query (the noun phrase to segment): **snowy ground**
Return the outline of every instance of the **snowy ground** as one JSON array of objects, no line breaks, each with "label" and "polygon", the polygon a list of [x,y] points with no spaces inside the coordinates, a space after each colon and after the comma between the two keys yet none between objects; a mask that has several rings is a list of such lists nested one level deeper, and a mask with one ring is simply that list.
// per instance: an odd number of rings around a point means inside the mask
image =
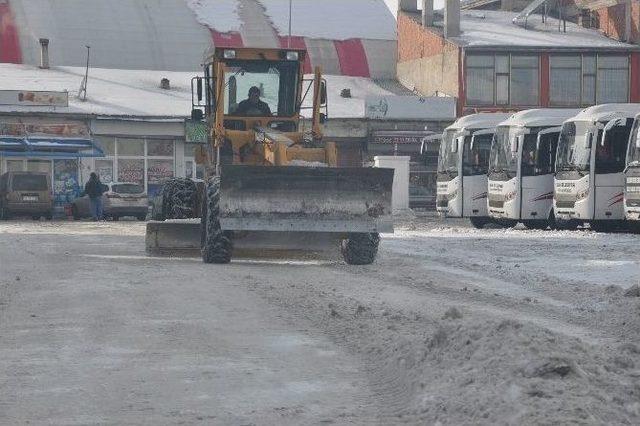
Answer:
[{"label": "snowy ground", "polygon": [[383,239],[379,261],[373,266],[352,267],[333,260],[299,261],[253,261],[240,259],[225,267],[204,265],[195,259],[147,257],[144,252],[143,225],[136,223],[72,223],[0,222],[0,423],[95,424],[322,424],[639,424],[640,415],[640,297],[627,297],[625,291],[640,280],[640,235],[512,230],[474,230],[461,221],[447,223],[420,217]]}]

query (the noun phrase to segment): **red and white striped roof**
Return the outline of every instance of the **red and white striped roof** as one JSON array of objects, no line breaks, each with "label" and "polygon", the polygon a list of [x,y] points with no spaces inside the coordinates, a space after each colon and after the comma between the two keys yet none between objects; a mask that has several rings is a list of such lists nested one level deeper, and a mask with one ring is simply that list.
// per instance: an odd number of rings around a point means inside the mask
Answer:
[{"label": "red and white striped roof", "polygon": [[248,47],[291,47],[308,49],[309,58],[305,67],[308,73],[318,64],[326,74],[379,78],[394,78],[396,57],[396,23],[384,0],[293,0],[292,37],[288,37],[289,0],[122,0],[115,2],[100,0],[0,0],[0,62],[38,64],[40,54],[38,38],[49,38],[51,65],[82,66],[86,60],[86,45],[91,45],[91,62],[93,66],[107,68],[185,71],[198,71],[204,54],[211,46]]}]

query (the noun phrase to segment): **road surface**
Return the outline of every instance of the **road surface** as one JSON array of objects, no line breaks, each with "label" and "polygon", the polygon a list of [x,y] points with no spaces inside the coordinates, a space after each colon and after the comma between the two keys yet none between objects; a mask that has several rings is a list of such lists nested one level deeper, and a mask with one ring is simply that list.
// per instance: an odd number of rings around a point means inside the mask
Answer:
[{"label": "road surface", "polygon": [[239,259],[226,266],[203,265],[198,259],[150,257],[144,253],[143,223],[0,222],[0,424],[211,424],[230,425],[317,424],[526,424],[544,423],[637,424],[640,420],[640,297],[624,294],[640,279],[639,235],[511,230],[475,230],[460,222],[447,223],[421,218],[384,237],[378,263],[356,268],[332,259],[305,261]]}]

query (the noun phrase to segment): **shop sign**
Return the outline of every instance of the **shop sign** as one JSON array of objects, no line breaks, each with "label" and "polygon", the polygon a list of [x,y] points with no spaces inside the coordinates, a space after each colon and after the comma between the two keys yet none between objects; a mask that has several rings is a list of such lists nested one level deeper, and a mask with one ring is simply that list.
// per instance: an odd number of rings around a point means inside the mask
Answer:
[{"label": "shop sign", "polygon": [[50,91],[32,91],[10,90],[0,90],[0,105],[33,106],[53,106],[68,107],[69,101],[68,96],[68,92]]},{"label": "shop sign", "polygon": [[456,99],[452,97],[442,97],[396,96],[369,96],[365,98],[365,114],[367,118],[377,120],[405,120],[410,119],[414,120],[437,121],[454,121],[456,118]]},{"label": "shop sign", "polygon": [[191,120],[187,119],[185,122],[185,139],[186,143],[201,144],[206,144],[208,140],[208,126],[206,122],[200,121]]},{"label": "shop sign", "polygon": [[63,137],[90,137],[90,132],[88,127],[86,124],[76,123],[59,123],[55,124],[45,123],[0,123],[0,135],[7,136],[49,135]]},{"label": "shop sign", "polygon": [[435,134],[434,132],[418,131],[378,131],[372,133],[372,139],[371,143],[387,145],[409,145],[413,144],[417,145],[421,145],[424,138]]}]

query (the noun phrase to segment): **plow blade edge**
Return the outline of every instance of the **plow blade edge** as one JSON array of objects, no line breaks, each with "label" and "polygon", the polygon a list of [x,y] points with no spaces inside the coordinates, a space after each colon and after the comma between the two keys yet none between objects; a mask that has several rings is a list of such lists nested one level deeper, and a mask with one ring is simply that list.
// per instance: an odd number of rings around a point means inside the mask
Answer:
[{"label": "plow blade edge", "polygon": [[222,229],[234,231],[267,231],[359,233],[372,232],[393,232],[392,201],[393,170],[378,168],[327,168],[295,167],[223,166],[221,173],[220,204],[220,220]]}]

